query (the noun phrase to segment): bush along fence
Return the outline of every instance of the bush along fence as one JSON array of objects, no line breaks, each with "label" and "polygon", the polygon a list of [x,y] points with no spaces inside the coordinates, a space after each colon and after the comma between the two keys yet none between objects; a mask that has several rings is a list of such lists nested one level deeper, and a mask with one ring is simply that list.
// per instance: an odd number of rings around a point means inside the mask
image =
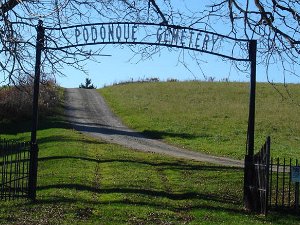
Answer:
[{"label": "bush along fence", "polygon": [[26,142],[18,142],[3,140],[0,139],[0,169],[1,175],[0,198],[2,200],[8,200],[25,197],[28,197],[29,192],[30,162],[30,144]]},{"label": "bush along fence", "polygon": [[249,187],[251,190],[255,205],[252,211],[262,214],[267,214],[269,210],[285,210],[292,213],[299,213],[299,192],[300,172],[300,168],[298,160],[288,159],[290,160],[276,158],[276,159],[270,158],[270,150],[271,142],[269,136],[259,152],[254,155],[253,160],[253,176],[251,176],[252,182],[251,181],[252,186]]}]

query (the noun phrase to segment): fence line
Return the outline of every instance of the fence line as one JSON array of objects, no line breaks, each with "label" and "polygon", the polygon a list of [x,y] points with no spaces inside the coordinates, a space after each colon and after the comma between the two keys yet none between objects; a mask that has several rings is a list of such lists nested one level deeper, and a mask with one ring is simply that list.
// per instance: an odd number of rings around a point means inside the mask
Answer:
[{"label": "fence line", "polygon": [[1,178],[0,195],[0,199],[4,200],[8,200],[23,197],[28,197],[28,183],[29,175],[30,153],[30,147],[29,143],[23,142],[19,142],[11,141],[0,139],[0,170]]},{"label": "fence line", "polygon": [[279,209],[283,209],[294,210],[299,211],[299,183],[297,182],[293,183],[291,173],[293,166],[299,166],[298,160],[291,160],[293,159],[286,160],[285,157],[282,161],[278,158],[272,158],[270,164],[270,171],[269,194],[270,192],[269,200],[269,204],[271,208]]},{"label": "fence line", "polygon": [[[260,150],[260,151],[255,154],[253,158],[253,161],[255,172],[251,179],[254,179],[253,186],[253,196],[255,199],[255,207],[253,211],[266,215],[269,209],[282,210],[286,210],[290,212],[299,212],[300,205],[299,204],[300,201],[299,194],[300,169],[298,160],[289,159],[288,161],[285,157],[282,161],[278,158],[270,158],[270,138],[268,137],[265,143]],[[293,178],[292,180],[292,171],[294,171]]]}]

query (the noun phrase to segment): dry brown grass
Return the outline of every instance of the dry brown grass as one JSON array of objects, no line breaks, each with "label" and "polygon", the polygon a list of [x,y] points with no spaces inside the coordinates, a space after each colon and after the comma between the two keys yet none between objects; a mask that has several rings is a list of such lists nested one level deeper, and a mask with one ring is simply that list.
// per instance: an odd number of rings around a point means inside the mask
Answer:
[{"label": "dry brown grass", "polygon": [[[33,89],[31,84],[24,86],[19,86],[0,88],[0,121],[6,120],[11,121],[18,121],[30,118],[32,111],[32,97]],[[40,86],[39,109],[40,116],[49,115],[56,111],[55,110],[57,105],[61,103],[61,97],[60,93],[59,88],[53,81],[48,81],[41,85]]]}]

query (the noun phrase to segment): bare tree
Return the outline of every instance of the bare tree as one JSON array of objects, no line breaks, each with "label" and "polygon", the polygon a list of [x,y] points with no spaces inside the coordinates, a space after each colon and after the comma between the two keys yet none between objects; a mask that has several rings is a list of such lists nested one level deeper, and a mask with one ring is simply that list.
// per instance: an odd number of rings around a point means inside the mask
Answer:
[{"label": "bare tree", "polygon": [[[299,65],[299,18],[300,2],[295,0],[209,0],[197,1],[183,0],[179,1],[175,0],[94,0],[90,1],[64,0],[37,1],[33,0],[11,0],[5,1],[0,2],[0,24],[1,28],[0,35],[0,68],[5,82],[21,82],[31,76],[34,66],[34,54],[36,27],[39,19],[43,19],[45,27],[60,28],[76,24],[123,21],[138,22],[153,22],[163,24],[175,24],[203,29],[203,30],[220,32],[231,37],[258,40],[258,63],[263,64],[268,71],[269,64],[280,63],[284,71],[298,77],[295,67]],[[52,51],[47,49],[43,57],[43,64],[42,73],[59,75],[63,66],[68,65],[84,71],[84,60],[97,60],[97,56],[101,56],[103,46],[93,49],[82,47]],[[51,30],[46,33],[46,42],[54,44],[68,42],[68,34],[63,32],[57,35],[58,30]],[[157,47],[143,47],[139,48],[131,47],[135,54],[140,54],[142,59],[150,57],[161,50]],[[194,53],[188,52],[195,60],[200,61]],[[186,54],[181,49],[181,55]],[[184,56],[181,60],[184,64]]]},{"label": "bare tree", "polygon": [[[11,83],[21,83],[27,81],[29,76],[33,76],[34,60],[35,56],[36,28],[39,19],[43,20],[45,27],[57,28],[46,33],[45,41],[53,44],[64,43],[68,43],[68,34],[59,31],[59,28],[78,24],[85,24],[98,22],[129,21],[158,21],[167,22],[157,3],[153,0],[144,0],[140,1],[126,0],[95,0],[91,1],[63,0],[38,1],[32,0],[9,0],[4,2],[0,0],[0,59],[1,77],[3,77],[0,82]],[[42,74],[55,75],[61,74],[61,69],[66,65],[75,67],[77,69],[84,71],[84,61],[89,60],[97,60],[97,56],[101,56],[103,46],[93,50],[83,47],[79,47],[55,51],[47,50],[44,51],[42,62]]]},{"label": "bare tree", "polygon": [[204,10],[200,12],[195,12],[191,18],[193,27],[205,23],[205,27],[210,28],[214,27],[216,21],[221,22],[226,25],[226,35],[239,38],[254,39],[258,39],[258,63],[265,65],[267,77],[269,66],[273,64],[280,64],[284,70],[283,78],[285,81],[285,75],[288,74],[300,77],[295,68],[299,66],[300,40],[300,2],[295,0],[222,0],[218,1],[212,1],[213,3],[208,4]]}]

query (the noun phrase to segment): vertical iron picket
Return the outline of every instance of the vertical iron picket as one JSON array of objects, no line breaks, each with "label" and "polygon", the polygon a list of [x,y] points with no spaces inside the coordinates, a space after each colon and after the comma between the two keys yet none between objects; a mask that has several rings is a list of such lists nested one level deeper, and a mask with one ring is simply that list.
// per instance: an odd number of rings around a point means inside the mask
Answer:
[{"label": "vertical iron picket", "polygon": [[270,194],[269,199],[269,206],[271,206],[272,202],[272,189],[273,181],[272,183],[273,177],[273,158],[271,158],[270,169],[270,176],[269,191]]},{"label": "vertical iron picket", "polygon": [[1,161],[0,168],[1,172],[0,173],[1,177],[0,182],[1,180],[0,193],[0,199],[5,200],[9,200],[18,198],[23,197],[28,197],[28,190],[29,168],[29,162],[30,156],[29,147],[28,143],[23,143],[4,140],[0,139],[0,163]]},{"label": "vertical iron picket", "polygon": [[[25,171],[29,171],[27,170],[25,170],[25,165],[26,161],[24,160],[22,160],[22,176],[25,176]],[[26,184],[24,185],[26,179],[22,179],[21,182],[21,192],[23,192],[26,186]],[[26,152],[24,151],[25,152],[21,153],[23,155],[23,159],[27,158],[26,157]]]},{"label": "vertical iron picket", "polygon": [[284,205],[285,201],[285,166],[286,162],[284,157],[283,169],[282,178],[282,207],[284,207],[285,203]]},{"label": "vertical iron picket", "polygon": [[266,163],[265,161],[266,166],[265,171],[266,175],[265,186],[266,191],[265,202],[265,210],[264,214],[266,215],[267,214],[269,209],[268,202],[269,197],[270,193],[269,183],[270,179],[269,173],[270,167],[270,153],[271,143],[271,139],[269,136],[267,139],[266,153],[265,158],[266,156]]},{"label": "vertical iron picket", "polygon": [[[12,167],[12,163],[13,159],[12,156],[13,152],[12,149],[13,147],[11,141],[8,146],[9,148],[10,153],[9,156],[9,163],[8,174],[9,172],[8,180],[11,181],[12,179],[12,171],[13,171]],[[10,182],[10,185],[8,186],[9,190],[8,192],[9,194],[9,198],[7,199],[11,200],[12,198],[12,186],[13,182]]]},{"label": "vertical iron picket", "polygon": [[[297,210],[298,212],[299,208],[299,182],[296,182],[295,185],[295,210]],[[298,161],[298,159],[296,159],[296,166],[299,166]]]},{"label": "vertical iron picket", "polygon": [[268,207],[275,209],[295,210],[299,210],[299,182],[292,182],[292,168],[295,166],[299,166],[298,160],[293,161],[292,159],[289,159],[289,164],[285,158],[282,162],[278,157],[275,163],[277,164],[273,163],[273,159],[271,159],[270,166],[270,175],[269,188],[270,186],[269,193],[270,193]]},{"label": "vertical iron picket", "polygon": [[279,158],[277,158],[276,169],[276,190],[275,197],[276,195],[275,199],[276,203],[275,204],[277,208],[278,206],[278,198],[279,184]]},{"label": "vertical iron picket", "polygon": [[13,168],[13,172],[14,170],[13,175],[14,179],[12,180],[14,180],[13,185],[13,189],[12,187],[13,191],[13,199],[17,194],[17,188],[16,190],[18,179],[18,175],[17,170],[18,162],[17,158],[18,150],[18,144],[16,143],[14,143],[14,149],[17,151],[16,154],[12,154],[13,158],[14,158],[13,162],[15,162]]},{"label": "vertical iron picket", "polygon": [[291,205],[290,203],[291,201],[291,172],[292,164],[292,160],[290,157],[289,169],[290,173],[289,171],[289,181],[288,196],[288,207],[292,206]]}]

